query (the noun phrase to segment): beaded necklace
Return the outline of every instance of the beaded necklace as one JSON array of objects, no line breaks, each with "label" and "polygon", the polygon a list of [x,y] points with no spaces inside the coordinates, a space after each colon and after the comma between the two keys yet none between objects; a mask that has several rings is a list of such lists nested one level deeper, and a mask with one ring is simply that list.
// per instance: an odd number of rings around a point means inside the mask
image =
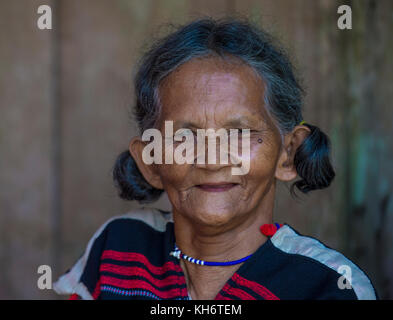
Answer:
[{"label": "beaded necklace", "polygon": [[201,260],[193,258],[181,252],[181,251],[177,246],[175,243],[175,250],[169,254],[179,259],[184,259],[189,261],[190,262],[201,265],[214,266],[225,266],[238,264],[245,261],[250,258],[253,255],[251,254],[243,258],[237,260],[224,262],[214,262]]},{"label": "beaded necklace", "polygon": [[[175,257],[180,260],[180,259],[184,259],[192,263],[200,265],[213,266],[224,266],[235,265],[243,262],[249,259],[253,254],[251,254],[247,256],[237,260],[224,262],[218,262],[206,261],[198,259],[196,259],[185,254],[181,252],[181,251],[177,246],[175,243],[175,247],[174,251],[170,252],[170,255]],[[273,224],[265,224],[260,227],[260,231],[265,235],[269,237],[270,237],[283,225],[281,224],[275,223]]]}]

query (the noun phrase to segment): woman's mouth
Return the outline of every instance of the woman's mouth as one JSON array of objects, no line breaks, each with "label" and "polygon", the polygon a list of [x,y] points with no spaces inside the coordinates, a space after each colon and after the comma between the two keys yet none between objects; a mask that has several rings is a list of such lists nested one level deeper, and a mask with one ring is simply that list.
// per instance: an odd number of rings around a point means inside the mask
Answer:
[{"label": "woman's mouth", "polygon": [[204,184],[196,185],[196,187],[204,191],[211,192],[222,192],[227,191],[238,185],[237,183],[229,183],[224,182],[220,183],[208,183]]}]

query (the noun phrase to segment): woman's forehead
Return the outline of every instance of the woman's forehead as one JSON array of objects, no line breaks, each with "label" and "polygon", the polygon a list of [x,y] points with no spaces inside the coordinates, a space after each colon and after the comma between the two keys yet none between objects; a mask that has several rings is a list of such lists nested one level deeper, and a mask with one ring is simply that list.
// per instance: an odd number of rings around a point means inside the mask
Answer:
[{"label": "woman's forehead", "polygon": [[206,118],[213,117],[228,118],[228,121],[234,121],[238,119],[256,119],[264,116],[263,107],[263,103],[264,87],[263,82],[255,73],[252,68],[242,63],[229,63],[217,58],[211,58],[207,59],[194,59],[181,66],[169,75],[165,80],[160,87],[160,97],[162,108],[162,116],[176,118],[187,115],[197,118],[201,117]]},{"label": "woman's forehead", "polygon": [[160,86],[160,91],[168,91],[172,93],[178,93],[179,89],[190,93],[193,91],[198,90],[206,94],[212,94],[217,90],[231,90],[235,89],[239,90],[244,89],[252,93],[253,89],[259,92],[264,87],[263,82],[253,69],[248,65],[237,60],[226,61],[220,58],[195,58],[178,67],[166,77]]}]

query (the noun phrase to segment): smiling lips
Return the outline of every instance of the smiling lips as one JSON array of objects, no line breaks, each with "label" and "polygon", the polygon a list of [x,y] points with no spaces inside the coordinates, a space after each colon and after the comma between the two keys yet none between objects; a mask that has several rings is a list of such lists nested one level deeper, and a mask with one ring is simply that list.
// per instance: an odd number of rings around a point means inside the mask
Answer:
[{"label": "smiling lips", "polygon": [[208,183],[204,184],[196,185],[196,187],[204,191],[211,192],[222,192],[227,191],[238,185],[239,184],[235,183],[220,182],[218,183]]}]

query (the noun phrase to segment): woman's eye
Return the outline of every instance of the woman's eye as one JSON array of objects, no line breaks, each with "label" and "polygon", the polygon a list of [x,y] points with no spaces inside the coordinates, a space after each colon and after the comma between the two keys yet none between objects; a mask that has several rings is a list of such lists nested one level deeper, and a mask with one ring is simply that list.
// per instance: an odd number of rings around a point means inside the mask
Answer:
[{"label": "woman's eye", "polygon": [[245,134],[249,134],[257,132],[256,130],[252,130],[247,128],[248,129],[239,129],[239,134],[241,135]]},{"label": "woman's eye", "polygon": [[186,141],[184,140],[187,138],[192,137],[196,137],[196,133],[190,130],[186,130],[175,134],[173,137],[173,141],[178,142]]}]

